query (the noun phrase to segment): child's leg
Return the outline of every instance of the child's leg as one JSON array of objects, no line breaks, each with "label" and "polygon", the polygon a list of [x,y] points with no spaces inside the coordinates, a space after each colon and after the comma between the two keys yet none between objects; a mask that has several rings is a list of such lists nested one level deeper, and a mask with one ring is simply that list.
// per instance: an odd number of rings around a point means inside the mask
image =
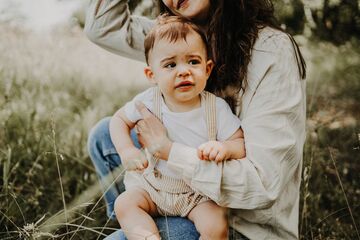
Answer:
[{"label": "child's leg", "polygon": [[158,214],[156,206],[151,199],[148,193],[141,189],[132,189],[124,192],[116,199],[115,204],[115,213],[120,225],[126,236],[129,240],[136,239],[145,239],[149,240],[156,239],[160,239],[160,235],[153,219],[151,216],[157,216]]},{"label": "child's leg", "polygon": [[227,209],[219,206],[212,201],[207,201],[198,205],[192,209],[188,216],[189,219],[194,222],[196,228],[200,234],[202,240],[213,240],[211,239],[217,240],[228,239],[228,230],[227,213]]}]

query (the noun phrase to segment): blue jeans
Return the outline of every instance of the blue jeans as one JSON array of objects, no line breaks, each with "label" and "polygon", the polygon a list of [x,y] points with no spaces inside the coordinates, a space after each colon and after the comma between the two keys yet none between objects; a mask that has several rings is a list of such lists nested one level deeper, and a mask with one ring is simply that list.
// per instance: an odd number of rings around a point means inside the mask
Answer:
[{"label": "blue jeans", "polygon": [[[101,184],[104,191],[108,189],[105,194],[104,197],[106,204],[108,217],[115,220],[114,207],[114,202],[118,195],[125,190],[123,182],[113,183],[110,188],[102,181],[108,174],[112,174],[112,170],[121,165],[121,160],[110,138],[109,127],[110,117],[107,117],[98,122],[96,126],[90,132],[88,140],[88,149],[91,160],[94,165]],[[185,240],[199,239],[199,235],[193,223],[186,218],[176,217],[160,217],[155,219],[156,224],[160,232],[162,239]],[[121,230],[119,230],[105,238],[108,240],[126,240],[125,236]],[[231,239],[246,239],[243,235],[233,230],[230,230]],[[140,148],[140,144],[138,143],[137,136],[133,130],[131,136],[135,146]],[[117,176],[113,176],[114,180]]]}]

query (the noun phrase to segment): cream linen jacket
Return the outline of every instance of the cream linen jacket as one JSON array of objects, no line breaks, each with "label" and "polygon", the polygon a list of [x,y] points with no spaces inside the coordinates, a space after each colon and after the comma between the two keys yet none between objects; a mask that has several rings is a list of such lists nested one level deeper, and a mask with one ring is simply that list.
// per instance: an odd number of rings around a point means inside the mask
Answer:
[{"label": "cream linen jacket", "polygon": [[[230,208],[230,225],[235,229],[251,239],[298,239],[299,193],[301,177],[303,146],[305,139],[305,81],[300,79],[294,50],[291,42],[285,33],[269,28],[264,28],[259,34],[252,52],[252,58],[248,68],[248,85],[245,92],[240,94],[239,98],[241,109],[239,117],[242,121],[247,155],[245,159],[227,161],[217,165],[213,162],[201,161],[197,158],[196,149],[191,148],[177,143],[173,144],[168,161],[168,166],[177,171],[190,186],[208,196],[220,205]],[[143,17],[130,15],[126,0],[104,0],[99,8],[99,0],[93,0],[88,9],[85,30],[88,37],[94,42],[104,48],[117,54],[141,61],[145,60],[143,45],[145,35],[153,25],[153,21]]]}]

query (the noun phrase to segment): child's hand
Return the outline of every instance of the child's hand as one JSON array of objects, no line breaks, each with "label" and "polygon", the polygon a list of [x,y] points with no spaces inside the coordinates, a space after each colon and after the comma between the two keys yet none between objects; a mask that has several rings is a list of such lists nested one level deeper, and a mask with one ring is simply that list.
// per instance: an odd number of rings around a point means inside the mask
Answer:
[{"label": "child's hand", "polygon": [[198,157],[202,160],[209,160],[219,162],[226,160],[229,158],[228,150],[225,144],[221,142],[217,141],[210,141],[203,144],[198,147]]},{"label": "child's hand", "polygon": [[126,170],[134,170],[142,172],[142,171],[148,167],[148,162],[144,154],[140,149],[134,147],[132,148],[128,148],[121,153],[121,161]]}]

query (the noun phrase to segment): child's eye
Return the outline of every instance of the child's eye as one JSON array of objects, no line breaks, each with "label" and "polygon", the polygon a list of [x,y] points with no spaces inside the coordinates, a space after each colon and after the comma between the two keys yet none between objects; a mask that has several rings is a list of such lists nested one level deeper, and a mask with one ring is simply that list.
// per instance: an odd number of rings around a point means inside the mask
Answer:
[{"label": "child's eye", "polygon": [[164,67],[167,68],[173,68],[177,65],[174,63],[167,63],[169,64],[165,64]]},{"label": "child's eye", "polygon": [[195,65],[200,63],[200,61],[196,59],[193,59],[189,61],[190,66],[191,65]]}]

